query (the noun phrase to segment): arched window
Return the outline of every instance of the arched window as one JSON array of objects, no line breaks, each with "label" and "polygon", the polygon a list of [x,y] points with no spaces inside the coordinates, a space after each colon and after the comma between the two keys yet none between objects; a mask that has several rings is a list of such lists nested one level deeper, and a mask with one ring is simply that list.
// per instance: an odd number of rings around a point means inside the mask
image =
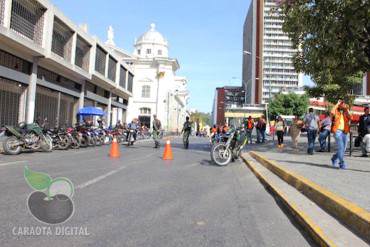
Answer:
[{"label": "arched window", "polygon": [[142,86],[142,98],[150,98],[150,86],[146,85]]},{"label": "arched window", "polygon": [[140,108],[140,114],[143,115],[150,115],[151,114],[151,110],[152,109],[148,108],[143,107],[145,108]]}]

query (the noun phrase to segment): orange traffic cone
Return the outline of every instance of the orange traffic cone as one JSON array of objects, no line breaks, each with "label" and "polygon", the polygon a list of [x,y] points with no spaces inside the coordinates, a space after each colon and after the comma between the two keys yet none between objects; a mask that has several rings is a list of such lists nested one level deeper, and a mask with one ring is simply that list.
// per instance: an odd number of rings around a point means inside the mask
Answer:
[{"label": "orange traffic cone", "polygon": [[120,156],[120,148],[116,138],[114,137],[111,147],[110,152],[109,154],[111,158],[119,158]]},{"label": "orange traffic cone", "polygon": [[173,160],[173,155],[170,143],[170,140],[167,140],[164,150],[163,156],[163,160]]}]

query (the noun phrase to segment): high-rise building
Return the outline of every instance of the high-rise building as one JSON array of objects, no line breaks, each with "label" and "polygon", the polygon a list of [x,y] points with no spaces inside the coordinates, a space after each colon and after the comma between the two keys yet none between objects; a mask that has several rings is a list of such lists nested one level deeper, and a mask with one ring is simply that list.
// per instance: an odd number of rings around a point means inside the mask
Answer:
[{"label": "high-rise building", "polygon": [[276,1],[272,0],[252,0],[248,12],[244,25],[243,46],[243,83],[246,93],[246,103],[255,104],[266,103],[274,95],[281,92],[296,92],[301,91],[303,84],[303,75],[296,72],[294,68],[292,58],[296,51],[292,46],[292,42],[282,29],[283,20],[281,19],[279,11],[276,7]]}]

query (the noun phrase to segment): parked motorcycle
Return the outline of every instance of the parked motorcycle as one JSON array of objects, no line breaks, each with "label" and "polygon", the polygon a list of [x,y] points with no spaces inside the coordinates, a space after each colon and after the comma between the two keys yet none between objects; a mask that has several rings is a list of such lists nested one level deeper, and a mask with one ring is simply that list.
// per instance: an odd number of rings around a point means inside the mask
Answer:
[{"label": "parked motorcycle", "polygon": [[51,130],[47,130],[46,133],[47,134],[52,138],[53,148],[53,149],[66,150],[70,147],[71,143],[71,139],[68,136],[67,132],[66,132],[62,129],[49,129]]},{"label": "parked motorcycle", "polygon": [[247,142],[247,138],[246,133],[242,130],[238,129],[236,130],[232,130],[227,134],[221,137],[221,141],[226,141],[224,142],[220,142],[214,145],[211,150],[211,160],[215,163],[220,166],[225,166],[239,158],[241,152]]},{"label": "parked motorcycle", "polygon": [[5,126],[5,135],[6,137],[3,143],[3,147],[5,154],[15,155],[19,154],[23,150],[30,150],[37,151],[41,150],[43,151],[50,152],[53,146],[51,137],[47,134],[43,134],[43,129],[36,123],[31,124],[27,124],[22,122],[17,127],[9,126]]}]

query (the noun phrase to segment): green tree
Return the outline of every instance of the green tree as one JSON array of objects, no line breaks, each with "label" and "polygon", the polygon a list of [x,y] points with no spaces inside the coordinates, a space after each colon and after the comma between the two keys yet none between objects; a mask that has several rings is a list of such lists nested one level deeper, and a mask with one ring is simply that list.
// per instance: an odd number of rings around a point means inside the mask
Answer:
[{"label": "green tree", "polygon": [[307,111],[309,100],[307,96],[305,95],[298,95],[294,93],[284,94],[281,93],[276,95],[269,105],[269,111],[272,116],[285,115],[303,116]]},{"label": "green tree", "polygon": [[211,125],[211,115],[208,113],[199,112],[195,112],[190,115],[190,120],[193,122],[202,123],[204,125]]},{"label": "green tree", "polygon": [[294,57],[294,65],[297,71],[310,75],[317,86],[307,91],[311,96],[324,96],[333,103],[339,98],[347,97],[347,100],[351,100],[351,92],[356,85],[360,84],[363,73],[370,71],[370,0],[276,0],[280,4],[277,10],[284,21],[283,29],[291,39],[294,47],[299,50]]}]

